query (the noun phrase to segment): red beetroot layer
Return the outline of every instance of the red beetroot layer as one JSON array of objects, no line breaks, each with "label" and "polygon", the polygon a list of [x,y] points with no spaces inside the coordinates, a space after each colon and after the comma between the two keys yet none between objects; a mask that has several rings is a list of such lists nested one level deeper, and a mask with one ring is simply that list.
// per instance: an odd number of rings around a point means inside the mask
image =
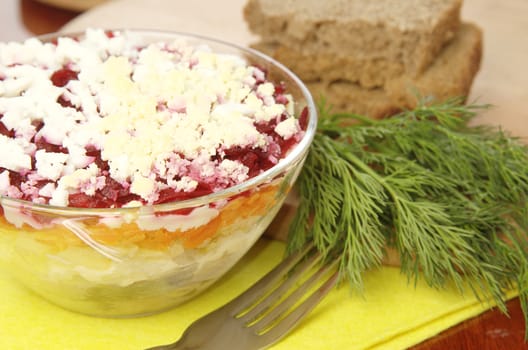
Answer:
[{"label": "red beetroot layer", "polygon": [[[225,150],[216,155],[214,161],[220,162],[225,159],[242,162],[249,169],[248,178],[253,177],[270,168],[276,164],[271,160],[283,158],[297,142],[293,136],[286,140],[275,132],[276,125],[287,118],[284,114],[266,123],[260,123],[255,125],[258,131],[269,136],[273,140],[266,149],[235,146]],[[96,191],[94,195],[88,195],[82,192],[69,195],[69,207],[90,208],[101,208],[120,207],[133,200],[143,202],[140,196],[130,193],[128,184],[122,185],[109,176],[109,171],[108,163],[101,159],[101,151],[94,148],[88,148],[85,155],[94,157],[94,161],[105,177],[105,184],[103,188]],[[197,188],[191,192],[184,192],[171,188],[167,188],[160,191],[158,200],[153,203],[158,204],[184,200],[194,198],[212,193],[214,189],[214,184],[199,181]],[[50,79],[55,86],[63,87],[71,80],[77,80],[78,73],[66,66],[52,73]],[[26,175],[0,167],[0,173],[7,170],[9,174],[10,184],[18,188],[23,194],[21,200],[31,200],[30,196],[22,190],[25,182],[29,180]],[[36,150],[42,149],[48,152],[68,153],[67,149],[60,145],[51,144],[43,138],[34,138],[30,141],[36,146]],[[285,104],[290,103],[285,95],[286,91],[285,87],[282,83],[275,86],[274,98],[279,103]],[[0,134],[11,138],[15,138],[15,133],[7,128],[1,120],[4,115],[0,115]],[[299,122],[302,130],[306,130],[308,115],[306,107],[300,115]],[[62,96],[56,101],[64,107],[76,108]],[[31,184],[39,190],[52,181],[44,180]],[[43,127],[42,123],[35,123],[34,127],[37,132]],[[32,170],[35,170],[35,156],[32,155]],[[257,83],[265,83],[265,79]]]}]

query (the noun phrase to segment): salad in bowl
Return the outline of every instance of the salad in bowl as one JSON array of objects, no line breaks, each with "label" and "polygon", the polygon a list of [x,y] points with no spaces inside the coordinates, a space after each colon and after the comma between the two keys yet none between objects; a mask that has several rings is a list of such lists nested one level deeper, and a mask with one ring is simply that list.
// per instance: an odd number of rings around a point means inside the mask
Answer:
[{"label": "salad in bowl", "polygon": [[0,44],[0,266],[24,285],[51,302],[73,311],[104,317],[130,317],[150,314],[170,308],[195,296],[221,277],[244,255],[270,224],[295,181],[315,133],[317,116],[312,98],[300,80],[281,64],[255,51],[212,39],[188,34],[152,31],[87,29],[84,33],[50,36]]}]

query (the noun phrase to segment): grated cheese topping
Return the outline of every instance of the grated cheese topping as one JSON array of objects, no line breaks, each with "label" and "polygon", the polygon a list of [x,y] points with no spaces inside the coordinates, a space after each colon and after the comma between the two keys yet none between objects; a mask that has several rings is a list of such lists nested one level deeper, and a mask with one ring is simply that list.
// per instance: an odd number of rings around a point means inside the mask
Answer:
[{"label": "grated cheese topping", "polygon": [[[240,56],[212,52],[207,46],[192,46],[180,39],[170,42],[159,42],[143,45],[136,34],[127,32],[108,33],[97,29],[88,29],[81,39],[62,37],[55,43],[46,43],[33,38],[21,43],[0,43],[0,120],[3,131],[0,135],[0,195],[26,199],[39,203],[68,206],[70,195],[80,193],[90,196],[104,189],[111,179],[135,196],[129,203],[113,204],[125,206],[156,203],[162,191],[168,188],[187,193],[194,191],[203,183],[210,185],[215,191],[241,182],[250,177],[251,168],[239,159],[229,159],[224,155],[232,148],[270,152],[269,160],[276,163],[276,140],[267,133],[260,132],[258,125],[269,123],[280,138],[300,140],[302,133],[298,121],[293,115],[293,99],[285,94],[280,102],[275,97],[275,86],[265,80],[265,72],[249,64]],[[54,76],[59,73],[76,75],[57,83]],[[20,183],[13,183],[13,172],[23,177]]]}]

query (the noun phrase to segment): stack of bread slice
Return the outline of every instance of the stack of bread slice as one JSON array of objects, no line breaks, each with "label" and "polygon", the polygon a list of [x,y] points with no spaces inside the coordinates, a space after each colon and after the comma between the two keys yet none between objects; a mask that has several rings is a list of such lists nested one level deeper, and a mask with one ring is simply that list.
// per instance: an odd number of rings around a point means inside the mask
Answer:
[{"label": "stack of bread slice", "polygon": [[252,44],[255,48],[275,58],[296,73],[307,85],[316,99],[324,97],[333,110],[351,112],[378,118],[388,116],[404,109],[413,108],[420,99],[428,98],[440,101],[450,97],[467,97],[480,64],[482,51],[482,34],[479,28],[473,24],[462,22],[460,14],[462,0],[248,0],[244,9],[244,15],[250,30],[260,36],[260,42]]}]

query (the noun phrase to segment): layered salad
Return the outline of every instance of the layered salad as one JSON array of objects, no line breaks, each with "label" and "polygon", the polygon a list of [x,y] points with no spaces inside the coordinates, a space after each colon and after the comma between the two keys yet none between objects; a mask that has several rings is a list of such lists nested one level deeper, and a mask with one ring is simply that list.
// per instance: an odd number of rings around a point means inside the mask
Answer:
[{"label": "layered salad", "polygon": [[26,285],[55,303],[76,311],[103,316],[129,316],[156,312],[184,301],[215,281],[239,259],[262,233],[273,217],[293,182],[298,169],[295,165],[251,187],[222,196],[215,196],[257,177],[283,161],[305,134],[307,113],[296,113],[295,102],[283,83],[269,80],[267,69],[248,62],[242,55],[215,52],[207,44],[192,44],[184,37],[146,42],[140,32],[90,29],[81,35],[58,37],[48,42],[33,38],[21,43],[0,43],[0,258],[9,270]]}]

